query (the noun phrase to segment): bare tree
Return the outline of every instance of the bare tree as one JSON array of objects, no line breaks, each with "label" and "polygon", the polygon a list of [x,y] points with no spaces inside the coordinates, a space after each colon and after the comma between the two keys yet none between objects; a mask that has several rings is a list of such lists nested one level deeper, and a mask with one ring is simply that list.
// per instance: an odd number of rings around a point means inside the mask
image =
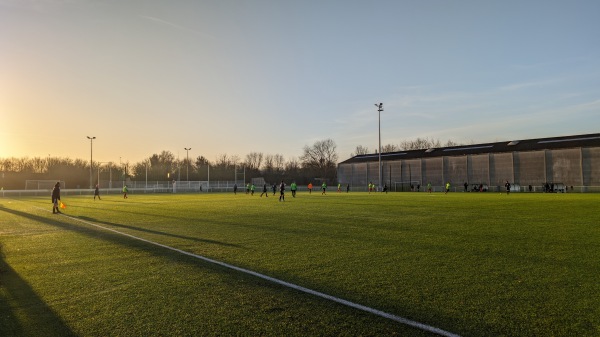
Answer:
[{"label": "bare tree", "polygon": [[382,145],[381,152],[383,153],[387,153],[400,151],[400,150],[399,146],[392,144],[387,144],[383,146]]},{"label": "bare tree", "polygon": [[286,172],[294,171],[296,172],[300,170],[301,168],[301,164],[299,160],[295,158],[290,158],[285,164],[285,168]]},{"label": "bare tree", "polygon": [[257,152],[252,152],[246,155],[246,157],[245,164],[248,169],[253,170],[258,170],[261,166],[263,158],[263,153]]},{"label": "bare tree", "polygon": [[227,154],[219,154],[216,158],[215,162],[215,166],[221,168],[226,169],[230,166],[232,165],[230,157],[229,158]]},{"label": "bare tree", "polygon": [[283,155],[279,154],[275,154],[274,157],[274,167],[276,171],[283,171],[284,169],[284,159]]},{"label": "bare tree", "polygon": [[304,168],[312,169],[315,174],[322,175],[322,177],[331,181],[335,180],[338,156],[336,152],[336,143],[331,139],[324,140],[315,142],[312,147],[306,146],[303,148],[304,152],[300,159]]},{"label": "bare tree", "polygon": [[351,157],[357,156],[360,155],[365,155],[369,153],[369,152],[368,148],[361,145],[358,145],[355,150],[354,153],[351,153]]},{"label": "bare tree", "polygon": [[274,156],[270,154],[268,154],[264,156],[264,160],[263,169],[265,172],[272,172],[275,170],[274,161]]},{"label": "bare tree", "polygon": [[196,167],[205,166],[210,164],[208,160],[208,159],[203,156],[198,156],[195,161],[195,165]]},{"label": "bare tree", "polygon": [[450,147],[462,145],[463,144],[461,144],[457,142],[451,141],[453,140],[448,140],[444,146],[446,147]]},{"label": "bare tree", "polygon": [[441,141],[437,140],[425,138],[420,138],[420,137],[414,140],[406,140],[401,142],[399,148],[402,150],[415,150],[441,147]]},{"label": "bare tree", "polygon": [[231,165],[233,165],[235,167],[239,166],[241,161],[239,156],[237,155],[232,155],[230,158]]}]

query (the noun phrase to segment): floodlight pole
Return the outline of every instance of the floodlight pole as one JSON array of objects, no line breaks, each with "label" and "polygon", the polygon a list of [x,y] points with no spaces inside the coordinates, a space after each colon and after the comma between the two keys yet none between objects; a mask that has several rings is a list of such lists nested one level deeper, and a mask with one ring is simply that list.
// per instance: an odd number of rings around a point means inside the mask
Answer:
[{"label": "floodlight pole", "polygon": [[191,148],[184,148],[186,151],[186,181],[189,181],[189,175],[188,177],[189,169],[189,150],[191,150]]},{"label": "floodlight pole", "polygon": [[94,135],[93,137],[87,136],[88,139],[90,139],[90,189],[94,188],[93,187],[93,160],[92,162],[93,154],[93,140],[97,138]]},{"label": "floodlight pole", "polygon": [[375,104],[378,110],[379,120],[379,148],[378,152],[379,158],[379,165],[378,169],[379,175],[379,190],[381,190],[382,184],[382,173],[381,152],[381,113],[384,109],[383,108],[383,103],[378,103],[380,104]]}]

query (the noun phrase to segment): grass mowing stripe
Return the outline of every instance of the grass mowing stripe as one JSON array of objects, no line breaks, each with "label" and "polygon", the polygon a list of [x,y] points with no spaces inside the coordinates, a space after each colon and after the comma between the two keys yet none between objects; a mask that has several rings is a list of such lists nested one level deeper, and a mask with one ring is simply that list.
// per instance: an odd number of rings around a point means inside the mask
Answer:
[{"label": "grass mowing stripe", "polygon": [[[121,235],[153,245],[173,251],[233,270],[254,276],[271,282],[325,299],[353,308],[360,310],[410,326],[415,328],[442,336],[449,337],[460,337],[459,335],[425,324],[398,316],[346,300],[320,292],[291,283],[275,278],[256,272],[202,256],[156,242],[125,233],[84,220],[63,214],[59,214],[75,221],[79,222]],[[36,208],[48,212],[49,210],[33,206]]]}]

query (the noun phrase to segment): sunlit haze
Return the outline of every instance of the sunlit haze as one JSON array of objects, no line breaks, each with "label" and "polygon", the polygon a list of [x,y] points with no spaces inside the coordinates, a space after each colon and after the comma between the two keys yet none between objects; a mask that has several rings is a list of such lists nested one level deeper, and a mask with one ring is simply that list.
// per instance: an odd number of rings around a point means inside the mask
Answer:
[{"label": "sunlit haze", "polygon": [[600,132],[600,1],[453,1],[433,0],[411,1],[242,1],[214,0],[202,1],[0,0],[0,157],[63,157],[90,159],[90,137],[94,135],[93,156],[96,162],[138,162],[165,149],[184,159],[188,147],[190,159],[201,155],[212,161],[221,154],[243,158],[250,152],[283,155],[286,160],[301,156],[303,147],[328,138],[335,140],[340,161],[347,159],[359,144],[374,152],[378,145],[378,115],[375,103],[384,102],[380,134],[384,145],[422,137],[466,144]]}]

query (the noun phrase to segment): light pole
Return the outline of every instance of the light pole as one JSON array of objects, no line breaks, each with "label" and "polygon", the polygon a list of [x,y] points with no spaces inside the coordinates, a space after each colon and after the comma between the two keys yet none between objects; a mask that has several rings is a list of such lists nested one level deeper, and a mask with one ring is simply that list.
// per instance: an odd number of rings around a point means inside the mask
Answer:
[{"label": "light pole", "polygon": [[191,148],[184,148],[186,151],[186,180],[189,181],[189,175],[188,177],[189,169],[189,150],[191,150]]},{"label": "light pole", "polygon": [[379,109],[377,110],[379,115],[379,148],[378,152],[379,156],[379,165],[378,169],[379,173],[379,187],[381,190],[382,176],[382,172],[381,153],[381,113],[384,109],[383,108],[383,103],[379,103],[374,105]]},{"label": "light pole", "polygon": [[87,136],[88,139],[90,139],[90,189],[94,188],[93,187],[93,160],[92,162],[93,154],[93,140],[97,138],[94,135],[93,137]]}]

